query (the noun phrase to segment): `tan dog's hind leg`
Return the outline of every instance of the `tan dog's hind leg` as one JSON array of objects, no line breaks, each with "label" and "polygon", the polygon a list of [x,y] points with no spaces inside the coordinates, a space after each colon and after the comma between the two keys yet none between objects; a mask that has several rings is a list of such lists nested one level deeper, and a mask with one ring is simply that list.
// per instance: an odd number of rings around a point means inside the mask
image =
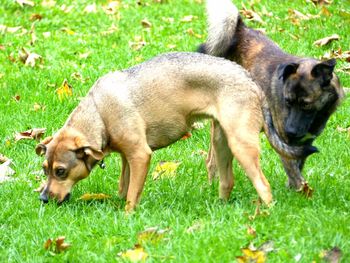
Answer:
[{"label": "tan dog's hind leg", "polygon": [[213,121],[212,126],[212,152],[215,157],[215,161],[214,165],[217,166],[220,178],[219,195],[220,199],[227,200],[230,196],[231,192],[234,186],[234,177],[232,169],[232,164],[233,156],[229,147],[227,141],[226,137],[221,127],[217,121]]},{"label": "tan dog's hind leg", "polygon": [[210,145],[206,161],[206,166],[208,174],[208,179],[210,185],[216,175],[217,171],[216,160],[215,156],[215,152],[213,148],[214,140],[214,131],[215,133],[214,121],[212,121],[211,124],[210,141]]},{"label": "tan dog's hind leg", "polygon": [[146,143],[139,146],[135,145],[133,150],[128,154],[126,154],[126,158],[129,165],[130,171],[130,180],[128,189],[127,194],[127,203],[125,208],[126,212],[130,212],[134,210],[139,201],[144,185],[146,178],[148,170],[152,151]]},{"label": "tan dog's hind leg", "polygon": [[260,151],[259,142],[259,135],[261,127],[260,118],[255,115],[249,113],[253,111],[245,111],[242,108],[242,112],[249,112],[248,114],[234,115],[227,114],[231,119],[224,118],[220,123],[223,130],[225,131],[228,144],[234,156],[240,164],[253,184],[258,194],[265,204],[270,204],[272,200],[272,196],[269,182],[266,179],[260,167],[259,153]]},{"label": "tan dog's hind leg", "polygon": [[126,198],[129,186],[130,178],[130,170],[129,165],[127,161],[125,156],[122,154],[121,153],[122,163],[122,170],[119,182],[119,189],[118,194],[120,198],[124,199]]}]

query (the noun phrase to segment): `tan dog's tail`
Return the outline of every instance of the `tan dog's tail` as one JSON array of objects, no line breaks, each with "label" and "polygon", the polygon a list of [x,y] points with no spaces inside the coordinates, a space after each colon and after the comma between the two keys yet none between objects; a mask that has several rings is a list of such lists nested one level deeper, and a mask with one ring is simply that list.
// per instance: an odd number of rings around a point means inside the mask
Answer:
[{"label": "tan dog's tail", "polygon": [[266,101],[265,96],[264,96],[262,109],[264,120],[264,130],[270,143],[275,150],[282,156],[292,159],[296,159],[305,158],[310,155],[319,151],[317,148],[311,145],[293,146],[289,145],[282,141],[275,128],[273,122],[272,116]]},{"label": "tan dog's tail", "polygon": [[206,9],[207,7],[208,23],[208,38],[206,43],[201,45],[198,50],[199,52],[209,54],[214,56],[225,57],[225,56],[234,44],[234,37],[240,16],[237,7],[229,0],[207,0]]}]

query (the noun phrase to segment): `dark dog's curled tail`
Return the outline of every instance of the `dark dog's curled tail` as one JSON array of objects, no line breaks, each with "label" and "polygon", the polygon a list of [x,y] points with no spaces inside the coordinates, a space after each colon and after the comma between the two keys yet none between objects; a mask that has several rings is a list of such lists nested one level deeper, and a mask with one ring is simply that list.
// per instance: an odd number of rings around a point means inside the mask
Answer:
[{"label": "dark dog's curled tail", "polygon": [[311,145],[291,146],[282,141],[275,128],[273,122],[272,116],[266,101],[264,98],[262,109],[264,120],[264,130],[271,145],[280,155],[290,159],[298,159],[305,158],[310,155],[319,151],[317,148]]},{"label": "dark dog's curled tail", "polygon": [[206,9],[207,7],[208,23],[208,37],[207,42],[199,47],[199,52],[209,54],[214,56],[223,57],[227,54],[228,50],[232,47],[235,33],[238,21],[240,17],[239,12],[236,6],[229,0],[207,0]]}]

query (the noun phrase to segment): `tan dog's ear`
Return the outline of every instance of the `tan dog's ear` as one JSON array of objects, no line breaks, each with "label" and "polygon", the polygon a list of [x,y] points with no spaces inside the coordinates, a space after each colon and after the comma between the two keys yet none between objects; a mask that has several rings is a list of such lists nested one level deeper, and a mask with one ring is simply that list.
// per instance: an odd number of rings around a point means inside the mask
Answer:
[{"label": "tan dog's ear", "polygon": [[80,148],[75,151],[78,159],[83,159],[87,154],[96,160],[102,160],[104,157],[104,153],[100,150],[93,149],[93,148],[89,146],[85,146],[85,147]]},{"label": "tan dog's ear", "polygon": [[48,143],[52,141],[53,137],[52,136],[48,136],[50,137],[45,138],[42,142],[37,145],[35,149],[36,153],[36,154],[40,156],[45,154],[46,152],[47,147],[46,146]]},{"label": "tan dog's ear", "polygon": [[81,137],[76,137],[75,140],[74,140],[77,147],[77,149],[75,150],[78,159],[83,159],[86,155],[90,156],[96,160],[102,160],[104,157],[104,153],[100,150],[98,150],[93,147]]}]

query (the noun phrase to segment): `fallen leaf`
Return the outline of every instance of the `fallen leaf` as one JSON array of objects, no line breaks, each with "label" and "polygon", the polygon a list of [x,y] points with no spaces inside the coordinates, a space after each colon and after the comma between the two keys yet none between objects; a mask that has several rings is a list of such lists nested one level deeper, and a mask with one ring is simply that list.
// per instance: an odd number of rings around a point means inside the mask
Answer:
[{"label": "fallen leaf", "polygon": [[179,21],[184,22],[190,22],[194,20],[194,19],[198,19],[198,17],[196,16],[190,15],[186,15],[188,16],[185,16]]},{"label": "fallen leaf", "polygon": [[55,6],[56,5],[56,1],[52,0],[43,0],[41,3],[42,6],[47,8],[51,8]]},{"label": "fallen leaf", "polygon": [[44,134],[46,130],[46,128],[34,128],[29,130],[17,133],[16,133],[15,137],[15,141],[18,141],[24,139],[28,139],[33,140],[31,139],[40,140]]},{"label": "fallen leaf", "polygon": [[51,36],[51,32],[44,32],[42,33],[44,37],[45,38],[49,38]]},{"label": "fallen leaf", "polygon": [[73,5],[67,6],[64,4],[62,5],[61,5],[60,9],[65,13],[69,13],[73,10],[74,6]]},{"label": "fallen leaf", "polygon": [[186,229],[186,233],[191,234],[197,231],[198,231],[202,230],[204,226],[202,222],[201,221],[198,221],[194,222],[194,224]]},{"label": "fallen leaf", "polygon": [[80,74],[82,73],[76,72],[75,72],[71,74],[71,77],[76,80],[80,81],[80,82],[84,83],[90,78],[82,78],[84,77]]},{"label": "fallen leaf", "polygon": [[301,187],[298,191],[299,192],[303,194],[308,198],[311,198],[313,194],[313,190],[314,191],[312,187],[309,186],[307,182],[304,182]]},{"label": "fallen leaf", "polygon": [[126,250],[128,251],[118,253],[118,256],[124,259],[128,260],[132,262],[136,262],[140,261],[145,262],[148,256],[148,255],[144,250],[144,248],[137,244],[136,244],[134,248],[132,249]]},{"label": "fallen leaf", "polygon": [[151,28],[152,27],[152,23],[147,20],[148,19],[144,19],[142,20],[141,21],[141,25],[145,28]]},{"label": "fallen leaf", "polygon": [[69,35],[73,35],[76,33],[74,31],[68,28],[62,28],[61,30]]},{"label": "fallen leaf", "polygon": [[348,74],[350,74],[350,65],[345,65],[338,70],[338,71]]},{"label": "fallen leaf", "polygon": [[190,28],[185,31],[191,36],[193,36],[200,39],[201,37],[202,39],[202,35],[195,33],[192,28]]},{"label": "fallen leaf", "polygon": [[332,50],[328,52],[327,52],[322,56],[322,60],[323,59],[327,60],[333,58],[344,60],[347,62],[350,62],[350,51],[342,51],[341,47],[336,50]]},{"label": "fallen leaf", "polygon": [[320,12],[320,14],[328,17],[331,16],[331,12],[328,10],[330,9],[328,9],[324,6],[323,6]]},{"label": "fallen leaf", "polygon": [[247,233],[249,236],[256,237],[257,233],[256,235],[256,230],[252,227],[251,226],[247,226]]},{"label": "fallen leaf", "polygon": [[319,5],[328,5],[332,3],[331,1],[327,0],[311,0],[314,4]]},{"label": "fallen leaf", "polygon": [[50,252],[59,253],[63,252],[68,249],[71,245],[67,243],[65,243],[65,238],[66,237],[62,236],[55,239],[56,240],[48,239],[44,244],[44,249],[50,251]]},{"label": "fallen leaf", "polygon": [[22,7],[23,7],[27,5],[33,7],[35,5],[33,1],[25,0],[16,0],[16,4],[17,3]]},{"label": "fallen leaf", "polygon": [[251,242],[248,247],[240,249],[242,250],[243,256],[236,257],[237,261],[241,263],[262,263],[266,262],[267,258],[267,254],[274,251],[274,245],[273,241],[267,241],[260,245],[257,249]]},{"label": "fallen leaf", "polygon": [[260,251],[253,251],[248,248],[241,249],[243,256],[236,257],[237,262],[242,263],[253,263],[251,262],[258,263],[262,263],[266,262],[266,256],[264,252]]},{"label": "fallen leaf", "polygon": [[8,32],[9,33],[15,33],[24,27],[21,26],[11,27],[8,27],[4,25],[0,25],[0,32],[3,34]]},{"label": "fallen leaf", "polygon": [[191,137],[193,135],[189,132],[186,133],[186,134],[182,136],[181,140],[185,140]]},{"label": "fallen leaf", "polygon": [[141,36],[135,36],[134,39],[134,41],[129,41],[129,46],[134,50],[139,50],[145,46],[147,44]]},{"label": "fallen leaf", "polygon": [[33,67],[37,64],[36,63],[37,60],[42,61],[42,56],[39,55],[35,53],[30,52],[30,51],[25,48],[22,48],[19,52],[19,57],[20,59],[25,65]]},{"label": "fallen leaf", "polygon": [[17,102],[19,102],[21,98],[21,96],[17,94],[18,95],[16,95],[12,98]]},{"label": "fallen leaf", "polygon": [[12,179],[10,176],[15,174],[15,171],[10,167],[11,163],[11,160],[7,159],[6,161],[4,158],[5,162],[0,165],[0,183],[2,183],[6,181],[8,181]]},{"label": "fallen leaf", "polygon": [[73,95],[73,93],[71,85],[69,85],[67,80],[65,79],[62,84],[56,91],[56,92],[58,95],[60,101],[64,100],[63,99]]},{"label": "fallen leaf", "polygon": [[93,200],[104,200],[112,198],[110,197],[112,196],[108,195],[102,193],[92,194],[86,193],[87,194],[83,194],[80,198],[79,196],[78,200],[90,201]]},{"label": "fallen leaf", "polygon": [[305,15],[297,10],[291,9],[289,9],[288,12],[291,18],[292,17],[296,17],[302,20],[309,20],[310,18],[309,16]]},{"label": "fallen leaf", "polygon": [[87,52],[83,53],[80,53],[79,55],[79,59],[85,59],[89,57],[91,53],[92,52]]},{"label": "fallen leaf", "polygon": [[249,20],[260,23],[261,24],[266,24],[262,19],[259,14],[252,10],[247,9],[245,5],[243,3],[242,5],[242,10],[241,8],[240,12],[242,15],[243,16]]},{"label": "fallen leaf", "polygon": [[169,49],[175,49],[177,46],[174,44],[168,44],[167,47]]},{"label": "fallen leaf", "polygon": [[38,103],[36,101],[33,106],[33,110],[36,111],[42,110],[43,112],[46,108],[46,106]]},{"label": "fallen leaf", "polygon": [[314,42],[313,45],[319,46],[323,46],[328,44],[335,40],[339,40],[340,39],[339,35],[335,34],[331,35],[331,36],[320,39]]},{"label": "fallen leaf", "polygon": [[30,16],[30,20],[33,21],[40,20],[44,17],[40,14],[33,14]]},{"label": "fallen leaf", "polygon": [[148,228],[141,232],[137,234],[137,242],[142,245],[143,244],[147,243],[156,244],[164,238],[166,233],[169,232],[169,229],[160,229],[157,227],[150,227],[152,228]]},{"label": "fallen leaf", "polygon": [[37,39],[35,32],[35,21],[33,24],[32,22],[31,29],[29,32],[29,33],[31,37],[31,39],[29,43],[30,45],[34,45]]},{"label": "fallen leaf", "polygon": [[96,3],[92,3],[94,4],[87,5],[84,9],[84,12],[87,13],[95,13],[97,12]]},{"label": "fallen leaf", "polygon": [[337,247],[333,247],[332,249],[324,251],[323,250],[320,254],[321,260],[322,258],[325,262],[336,263],[340,262],[342,255],[342,251]]},{"label": "fallen leaf", "polygon": [[298,262],[301,260],[302,256],[301,252],[300,254],[299,252],[295,257],[294,255],[294,259],[297,263]]},{"label": "fallen leaf", "polygon": [[2,154],[0,154],[0,163],[3,163],[9,160],[9,158]]},{"label": "fallen leaf", "polygon": [[176,175],[176,170],[181,163],[182,162],[165,162],[163,161],[158,163],[153,172],[152,175],[153,180],[159,179],[162,178],[174,178]]},{"label": "fallen leaf", "polygon": [[118,10],[120,7],[120,2],[118,1],[113,1],[109,2],[107,6],[103,7],[104,12],[109,15],[112,15],[118,12]]}]

